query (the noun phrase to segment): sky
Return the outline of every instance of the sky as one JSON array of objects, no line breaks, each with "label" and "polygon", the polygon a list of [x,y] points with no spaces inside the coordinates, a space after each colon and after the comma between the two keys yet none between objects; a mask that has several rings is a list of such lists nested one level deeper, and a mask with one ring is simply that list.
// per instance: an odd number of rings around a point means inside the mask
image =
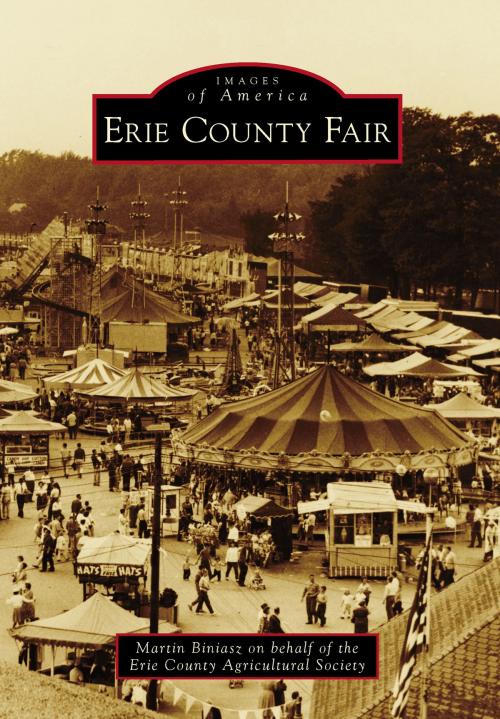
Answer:
[{"label": "sky", "polygon": [[19,148],[54,154],[68,151],[91,156],[91,93],[148,93],[169,78],[195,68],[226,62],[270,62],[300,68],[323,76],[348,93],[403,93],[403,105],[426,107],[442,115],[500,113],[500,85],[497,78],[500,67],[500,0],[253,0],[185,0],[184,5],[174,0],[26,0],[3,4],[0,43],[0,153]]}]

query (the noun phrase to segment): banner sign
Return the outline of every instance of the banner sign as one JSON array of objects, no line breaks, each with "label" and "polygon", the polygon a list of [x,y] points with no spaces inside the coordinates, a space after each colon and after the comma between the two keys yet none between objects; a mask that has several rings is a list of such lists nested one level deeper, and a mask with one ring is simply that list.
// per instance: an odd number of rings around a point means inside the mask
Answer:
[{"label": "banner sign", "polygon": [[21,467],[27,467],[46,468],[48,465],[48,455],[23,454],[21,455],[10,455],[6,456],[6,461],[12,463],[16,468]]},{"label": "banner sign", "polygon": [[86,577],[90,579],[99,577],[104,578],[110,578],[114,577],[118,578],[141,577],[145,575],[145,568],[142,566],[134,566],[119,564],[77,564],[77,576]]},{"label": "banner sign", "polygon": [[165,635],[133,634],[129,635],[117,635],[117,679],[208,679],[223,678],[260,679],[285,678],[316,679],[327,678],[378,679],[378,634],[329,634],[325,635],[295,634],[197,634]]},{"label": "banner sign", "polygon": [[97,164],[131,163],[144,164],[183,163],[402,163],[402,95],[346,94],[330,81],[303,70],[279,65],[258,63],[242,63],[211,66],[184,73],[164,83],[149,95],[94,94],[93,99],[93,161]]}]

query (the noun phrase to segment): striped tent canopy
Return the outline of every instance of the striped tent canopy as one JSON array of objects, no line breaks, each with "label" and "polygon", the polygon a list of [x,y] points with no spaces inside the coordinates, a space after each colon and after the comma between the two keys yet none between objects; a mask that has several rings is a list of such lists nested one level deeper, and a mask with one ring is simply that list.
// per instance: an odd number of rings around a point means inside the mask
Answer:
[{"label": "striped tent canopy", "polygon": [[[316,466],[317,471],[331,471],[334,466],[369,468],[368,455],[380,456],[372,468],[395,467],[405,455],[409,461],[411,456],[427,452],[449,454],[452,450],[469,447],[470,439],[435,412],[411,405],[405,405],[381,395],[337,372],[332,366],[327,365],[297,380],[261,396],[222,405],[211,414],[181,435],[176,449],[181,455],[202,461],[217,463],[217,452],[221,463],[236,463],[243,466],[257,466],[285,466],[297,469]],[[328,461],[340,457],[340,462]]]},{"label": "striped tent canopy", "polygon": [[94,358],[84,364],[65,372],[44,378],[43,381],[45,386],[51,389],[61,388],[69,385],[75,389],[93,389],[112,382],[125,375],[125,371],[115,367],[100,358]]},{"label": "striped tent canopy", "polygon": [[14,403],[20,403],[30,401],[36,397],[37,393],[30,387],[21,383],[11,382],[7,380],[0,380],[0,405]]},{"label": "striped tent canopy", "polygon": [[93,399],[100,400],[107,400],[115,402],[136,402],[141,403],[148,402],[190,400],[197,391],[186,388],[172,387],[154,378],[144,375],[139,368],[134,367],[113,382],[90,391],[80,391],[79,393]]}]

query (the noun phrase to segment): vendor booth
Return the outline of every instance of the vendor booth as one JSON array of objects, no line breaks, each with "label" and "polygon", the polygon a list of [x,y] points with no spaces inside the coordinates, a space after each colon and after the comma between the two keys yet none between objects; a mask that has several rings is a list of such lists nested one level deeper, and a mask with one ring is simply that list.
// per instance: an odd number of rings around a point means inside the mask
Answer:
[{"label": "vendor booth", "polygon": [[[167,537],[179,534],[179,522],[181,514],[181,496],[182,488],[177,486],[167,485],[161,485],[160,513],[161,521],[161,537]],[[150,520],[153,513],[153,506],[154,488],[150,486],[147,490],[148,499],[146,506],[147,519]]]},{"label": "vendor booth", "polygon": [[95,585],[102,585],[108,593],[125,609],[131,609],[139,615],[141,602],[140,590],[144,588],[148,572],[152,541],[132,538],[116,532],[102,537],[88,537],[85,542],[77,558],[76,573],[83,588],[83,596],[84,600],[95,591]]},{"label": "vendor booth", "polygon": [[398,565],[398,510],[425,514],[429,511],[425,505],[417,502],[401,501],[396,499],[390,484],[376,482],[366,483],[344,482],[327,484],[327,497],[315,501],[298,503],[298,514],[328,511],[328,529],[325,536],[329,573],[330,577],[345,576],[386,576]]},{"label": "vendor booth", "polygon": [[[66,427],[61,424],[41,419],[26,411],[18,411],[0,419],[0,439],[2,447],[2,462],[4,467],[9,464],[13,464],[17,470],[29,470],[48,469],[50,463],[49,444],[49,438],[50,434],[66,432]],[[29,487],[30,491],[34,488]]]},{"label": "vendor booth", "polygon": [[[248,495],[232,505],[239,519],[250,518],[250,532],[257,535],[258,539],[254,541],[253,551],[255,560],[257,565],[266,566],[272,557],[277,560],[289,560],[292,550],[292,534],[293,514],[292,510],[283,507],[267,497]],[[266,542],[266,534],[270,534],[268,542]]]},{"label": "vendor booth", "polygon": [[[84,677],[84,683],[115,687],[115,652],[116,634],[131,633],[148,633],[150,624],[147,619],[137,617],[119,606],[110,599],[97,592],[84,602],[73,608],[54,617],[34,620],[11,630],[11,635],[20,645],[20,661],[26,656],[28,668],[65,679],[67,679],[71,667],[77,661]],[[179,633],[180,629],[167,622],[160,622],[159,631],[163,634]]]}]

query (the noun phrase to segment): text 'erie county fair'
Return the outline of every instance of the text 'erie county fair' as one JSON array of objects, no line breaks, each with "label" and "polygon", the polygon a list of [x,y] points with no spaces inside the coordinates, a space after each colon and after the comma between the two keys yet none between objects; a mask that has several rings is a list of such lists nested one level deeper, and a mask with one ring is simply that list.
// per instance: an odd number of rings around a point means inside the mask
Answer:
[{"label": "text 'erie county fair'", "polygon": [[376,636],[369,635],[361,637],[344,637],[313,639],[295,638],[286,640],[271,638],[264,639],[253,637],[248,642],[248,637],[239,642],[236,638],[210,637],[209,641],[202,639],[185,638],[165,641],[163,637],[149,637],[140,639],[120,636],[118,675],[124,678],[131,677],[144,678],[159,677],[204,676],[221,677],[238,675],[257,678],[272,677],[276,675],[293,676],[341,677],[364,678],[374,677],[376,673]]}]

